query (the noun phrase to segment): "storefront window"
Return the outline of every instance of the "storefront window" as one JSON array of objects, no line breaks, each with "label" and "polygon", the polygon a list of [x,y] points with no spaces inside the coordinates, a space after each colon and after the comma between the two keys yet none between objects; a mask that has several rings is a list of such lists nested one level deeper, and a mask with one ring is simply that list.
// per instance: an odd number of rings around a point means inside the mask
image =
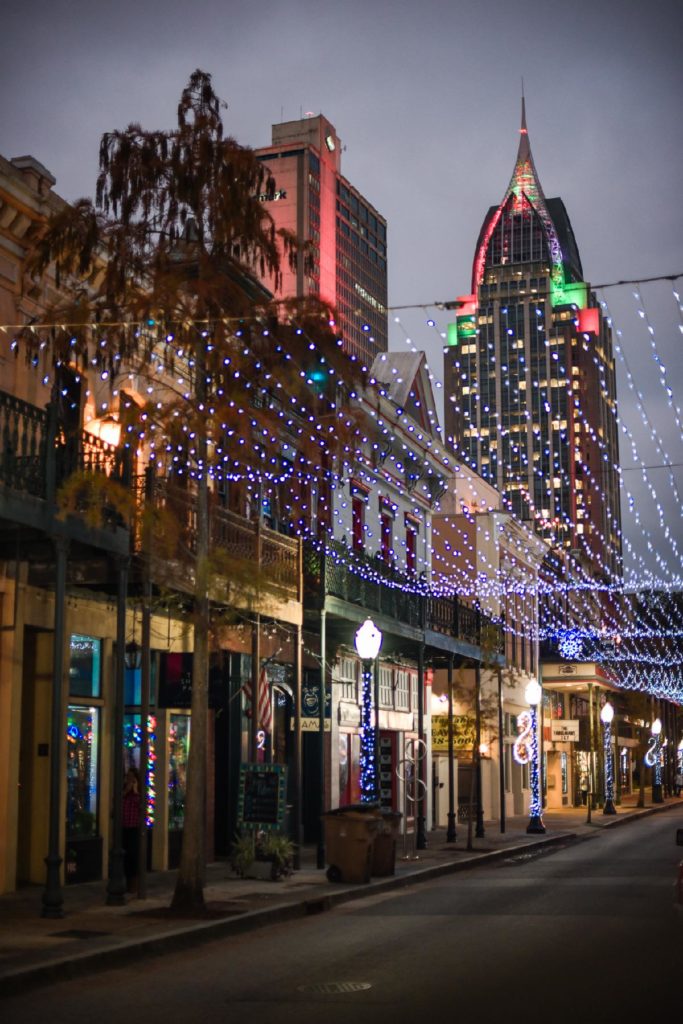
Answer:
[{"label": "storefront window", "polygon": [[[141,668],[130,669],[126,668],[124,679],[124,702],[126,706],[138,706],[142,703],[141,698],[141,686],[142,672]],[[157,659],[153,657],[151,663],[150,690],[150,704],[155,705],[156,698]]]},{"label": "storefront window", "polygon": [[[155,715],[149,715],[148,722],[147,779],[147,804],[146,823],[149,828],[154,824],[156,805],[156,763],[157,759],[156,744],[156,735],[157,721]],[[140,715],[126,714],[124,718],[124,774],[129,768],[134,767],[140,776],[140,761],[142,732]]]},{"label": "storefront window", "polygon": [[562,795],[568,795],[568,756],[566,752],[561,752],[560,757],[561,779]]},{"label": "storefront window", "polygon": [[101,641],[93,637],[75,634],[70,636],[69,687],[70,696],[92,698],[99,698],[101,683]]},{"label": "storefront window", "polygon": [[190,735],[190,717],[186,715],[172,714],[170,718],[169,733],[169,768],[168,783],[169,805],[169,830],[181,830],[184,825],[187,769]]},{"label": "storefront window", "polygon": [[69,705],[67,712],[67,837],[71,839],[91,837],[97,835],[98,784],[99,708],[81,707]]}]

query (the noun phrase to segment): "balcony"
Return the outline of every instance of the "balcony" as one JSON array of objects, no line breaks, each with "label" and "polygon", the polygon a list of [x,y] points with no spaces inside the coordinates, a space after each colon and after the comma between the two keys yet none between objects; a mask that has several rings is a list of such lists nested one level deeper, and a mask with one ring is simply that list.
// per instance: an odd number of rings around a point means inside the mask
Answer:
[{"label": "balcony", "polygon": [[[219,505],[214,495],[210,494],[209,521],[210,535],[209,548],[211,563],[211,597],[244,608],[274,601],[280,606],[283,602],[301,602],[299,539],[282,535],[255,521],[246,519]],[[157,516],[153,531],[151,562],[153,581],[191,594],[194,584],[194,559],[196,552],[197,506],[196,495],[184,485],[167,478],[153,477],[145,499],[145,478],[139,476],[136,482],[137,506],[140,513],[149,499]],[[140,525],[142,515],[138,515],[134,546],[137,553],[142,551]]]},{"label": "balcony", "polygon": [[501,650],[501,631],[477,610],[466,605],[454,597],[442,597],[416,592],[417,577],[398,572],[381,560],[351,550],[347,545],[332,540],[327,542],[323,551],[311,543],[304,544],[304,592],[306,605],[311,608],[321,608],[326,596],[333,596],[359,607],[359,615],[373,612],[393,619],[405,626],[428,630],[479,648],[486,641],[496,654]]},{"label": "balcony", "polygon": [[[107,537],[125,525],[119,512],[102,500],[101,491],[97,500],[97,530],[87,516],[89,483],[100,475],[127,487],[129,480],[126,450],[114,447],[84,429],[66,431],[58,421],[54,404],[41,409],[9,393],[0,391],[0,518],[13,524],[61,534],[109,548]],[[70,510],[73,514],[64,519],[56,514],[60,488],[75,474],[82,476],[83,488],[71,499]],[[113,546],[117,551],[126,547],[120,537]]]}]

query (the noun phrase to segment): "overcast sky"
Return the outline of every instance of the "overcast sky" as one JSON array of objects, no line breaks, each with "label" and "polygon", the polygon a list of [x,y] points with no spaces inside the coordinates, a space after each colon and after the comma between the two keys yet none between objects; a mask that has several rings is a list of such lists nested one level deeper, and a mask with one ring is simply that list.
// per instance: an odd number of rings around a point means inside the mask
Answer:
[{"label": "overcast sky", "polygon": [[[247,0],[119,0],[114,4],[80,0],[5,0],[0,91],[0,152],[7,157],[32,154],[57,177],[57,191],[67,199],[93,194],[100,134],[138,120],[146,128],[174,127],[178,95],[196,66],[212,73],[217,92],[227,101],[226,130],[245,145],[268,145],[272,123],[322,111],[333,123],[344,144],[342,172],[388,220],[390,305],[426,304],[469,292],[474,246],[487,208],[502,199],[517,153],[522,75],[532,149],[545,194],[563,198],[574,228],[586,278],[596,284],[682,272],[683,62],[683,3],[679,0],[577,0],[563,6],[535,0],[361,0]],[[601,292],[611,305],[627,358],[672,462],[683,463],[683,442],[660,384],[646,323],[638,315],[631,287]],[[683,406],[683,365],[678,312],[670,284],[643,286],[645,306],[677,405]],[[391,325],[391,348],[425,348],[435,377],[442,379],[441,338],[448,316],[432,308],[400,311],[401,323]],[[624,418],[649,466],[663,461],[650,444],[622,372],[619,392]],[[636,493],[643,520],[671,570],[680,572],[680,562],[657,526],[652,500],[640,485]],[[683,547],[680,510],[666,471],[654,468],[649,475],[666,505],[668,525]],[[624,526],[641,551],[646,544],[632,516],[624,512]],[[622,438],[622,463],[634,465]],[[675,468],[675,479],[683,494],[683,469]],[[634,489],[641,474],[629,472]]]}]

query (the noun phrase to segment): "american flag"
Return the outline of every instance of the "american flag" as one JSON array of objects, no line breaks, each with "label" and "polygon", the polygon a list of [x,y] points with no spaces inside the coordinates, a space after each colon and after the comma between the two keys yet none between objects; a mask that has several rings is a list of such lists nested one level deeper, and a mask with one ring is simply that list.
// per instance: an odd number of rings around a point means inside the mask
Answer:
[{"label": "american flag", "polygon": [[[270,689],[265,668],[262,668],[259,679],[258,694],[258,709],[259,725],[267,732],[271,732],[272,720],[272,713],[270,695]],[[247,680],[242,687],[247,700],[251,705],[251,680]]]}]

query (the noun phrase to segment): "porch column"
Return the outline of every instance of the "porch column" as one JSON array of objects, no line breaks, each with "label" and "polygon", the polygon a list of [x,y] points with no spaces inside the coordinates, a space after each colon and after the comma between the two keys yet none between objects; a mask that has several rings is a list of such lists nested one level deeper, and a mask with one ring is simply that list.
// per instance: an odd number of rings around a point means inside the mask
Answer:
[{"label": "porch column", "polygon": [[504,726],[503,697],[502,668],[498,664],[497,671],[498,706],[499,758],[500,817],[500,834],[506,833],[506,822],[505,757]]},{"label": "porch column", "polygon": [[63,693],[65,635],[65,602],[67,557],[68,543],[63,537],[54,538],[56,568],[55,577],[55,599],[53,645],[52,695],[50,754],[49,823],[48,853],[45,859],[47,868],[46,883],[42,898],[42,917],[58,919],[63,917],[63,897],[61,885],[60,824],[61,815],[60,796],[63,767],[62,754],[64,732]]},{"label": "porch column", "polygon": [[299,624],[296,628],[295,651],[295,692],[294,699],[295,705],[294,766],[294,814],[293,831],[294,851],[293,866],[298,871],[301,866],[301,846],[303,841],[302,818],[302,785],[303,781],[302,766],[302,717],[301,712],[302,690],[303,654],[303,628]]},{"label": "porch column", "polygon": [[320,675],[319,698],[319,754],[320,766],[319,789],[319,823],[316,864],[319,869],[325,868],[325,860],[324,824],[322,818],[325,811],[325,731],[326,675],[326,611],[324,607],[320,610]]},{"label": "porch column", "polygon": [[483,812],[482,789],[481,754],[480,746],[481,742],[481,667],[480,662],[476,662],[475,669],[475,726],[476,732],[474,753],[475,757],[476,783],[476,818],[475,837],[484,838],[485,834]]},{"label": "porch column", "polygon": [[447,831],[446,838],[447,842],[456,842],[455,785],[453,702],[453,679],[454,657],[451,652],[448,659],[448,674],[447,678],[448,692],[448,802]]},{"label": "porch column", "polygon": [[112,838],[109,856],[109,868],[106,895],[106,904],[111,906],[124,905],[126,885],[124,872],[122,838],[123,785],[124,778],[123,747],[123,723],[125,664],[126,604],[129,561],[128,557],[118,557],[117,562],[117,605],[113,729],[111,778],[112,782]]},{"label": "porch column", "polygon": [[[415,768],[418,781],[417,790],[416,849],[424,849],[428,846],[425,831],[425,796],[427,791],[426,774],[426,756],[418,757]],[[424,678],[424,645],[422,641],[418,647],[418,735],[422,751],[426,751],[424,728],[424,695],[425,691]]]}]

